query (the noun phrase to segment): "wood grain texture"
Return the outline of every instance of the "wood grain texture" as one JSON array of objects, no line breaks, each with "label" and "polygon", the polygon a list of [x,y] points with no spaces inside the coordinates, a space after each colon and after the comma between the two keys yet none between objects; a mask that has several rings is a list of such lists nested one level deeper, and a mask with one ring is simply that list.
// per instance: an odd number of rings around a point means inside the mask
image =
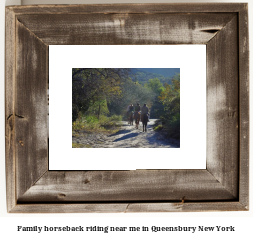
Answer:
[{"label": "wood grain texture", "polygon": [[57,172],[49,171],[31,188],[23,196],[19,198],[19,202],[48,202],[95,201],[157,201],[161,200],[180,201],[183,199],[188,201],[221,200],[231,200],[236,199],[229,191],[206,170],[154,170],[150,171],[146,170],[137,170],[135,171],[98,171],[76,172],[66,171],[62,172],[58,171]]},{"label": "wood grain texture", "polygon": [[158,212],[202,212],[209,211],[207,212],[222,211],[246,211],[245,207],[241,203],[237,202],[210,202],[206,203],[202,202],[189,203],[175,202],[173,203],[156,202],[152,203],[99,203],[67,204],[52,204],[48,203],[36,204],[26,204],[18,205],[10,212],[15,213],[125,213]]},{"label": "wood grain texture", "polygon": [[207,212],[216,211],[245,211],[247,210],[241,203],[237,202],[232,202],[226,201],[228,202],[203,202],[201,203],[197,202],[193,203],[189,202],[181,203],[153,203],[133,204],[129,204],[126,210],[126,212],[193,212],[191,211],[198,212],[202,212],[209,211]]},{"label": "wood grain texture", "polygon": [[17,198],[23,194],[28,189],[48,170],[47,153],[48,148],[47,143],[47,72],[46,67],[48,61],[47,56],[47,46],[40,40],[35,37],[33,33],[28,30],[24,25],[17,21],[16,24],[17,34],[16,51],[17,59],[16,68],[17,76],[16,74],[15,107],[16,118],[15,121],[15,138],[17,165],[16,171],[17,181]]},{"label": "wood grain texture", "polygon": [[240,124],[239,147],[240,148],[239,153],[240,160],[239,169],[239,200],[244,206],[248,207],[249,201],[249,148],[249,46],[248,23],[248,6],[244,4],[244,8],[239,12],[239,43],[240,41],[239,48],[239,103],[240,115],[239,120]]},{"label": "wood grain texture", "polygon": [[138,13],[146,14],[175,13],[173,14],[182,13],[196,13],[219,12],[223,13],[230,12],[237,12],[243,9],[246,4],[242,3],[193,3],[189,4],[181,3],[156,3],[154,4],[107,4],[67,5],[42,5],[36,6],[32,5],[20,6],[13,6],[9,7],[16,15],[35,14],[86,14],[103,13],[107,14],[122,13],[129,13],[133,14]]},{"label": "wood grain texture", "polygon": [[15,69],[15,61],[16,57],[15,52],[15,16],[13,12],[6,8],[6,28],[5,35],[6,33],[5,47],[6,51],[5,60],[5,96],[6,94],[5,101],[5,142],[6,164],[6,184],[7,206],[7,210],[10,211],[16,204],[16,196],[15,192],[16,188],[15,173],[15,149],[14,144],[15,146],[14,138],[15,134],[14,132],[15,120],[14,101]]},{"label": "wood grain texture", "polygon": [[[160,212],[248,210],[249,125],[249,90],[248,31],[247,4],[215,4],[163,4],[89,5],[62,5],[7,7],[6,12],[6,167],[8,211],[17,213],[74,212]],[[48,44],[180,44],[182,43],[199,44],[207,43],[207,170],[148,170],[126,171],[47,171],[48,139],[47,112],[48,62]]]},{"label": "wood grain texture", "polygon": [[221,184],[236,197],[238,197],[238,184],[239,160],[238,156],[239,152],[239,140],[238,135],[239,119],[238,96],[239,92],[238,87],[238,41],[237,37],[238,33],[237,24],[238,24],[236,15],[207,45],[207,159],[207,168],[210,173],[214,175]]},{"label": "wood grain texture", "polygon": [[[217,34],[232,18],[236,16],[236,13],[219,14],[209,13],[204,14],[152,14],[148,15],[144,14],[72,14],[63,15],[61,14],[49,15],[26,15],[18,16],[19,21],[21,22],[46,44],[51,45],[108,45],[129,44],[133,45],[144,44],[205,44]],[[46,27],[47,31],[44,30]]]}]

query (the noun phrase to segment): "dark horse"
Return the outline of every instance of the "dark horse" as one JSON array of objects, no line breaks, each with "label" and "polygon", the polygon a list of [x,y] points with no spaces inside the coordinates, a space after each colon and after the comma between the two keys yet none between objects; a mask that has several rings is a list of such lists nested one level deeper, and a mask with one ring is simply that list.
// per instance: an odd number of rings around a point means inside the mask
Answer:
[{"label": "dark horse", "polygon": [[134,116],[136,127],[137,130],[138,128],[138,127],[141,115],[139,115],[141,114],[137,111],[134,112]]},{"label": "dark horse", "polygon": [[145,133],[147,131],[147,127],[148,117],[148,113],[147,115],[146,113],[142,115],[143,130],[143,133],[145,129]]},{"label": "dark horse", "polygon": [[132,124],[133,126],[134,114],[131,110],[128,114],[128,122],[131,126]]}]

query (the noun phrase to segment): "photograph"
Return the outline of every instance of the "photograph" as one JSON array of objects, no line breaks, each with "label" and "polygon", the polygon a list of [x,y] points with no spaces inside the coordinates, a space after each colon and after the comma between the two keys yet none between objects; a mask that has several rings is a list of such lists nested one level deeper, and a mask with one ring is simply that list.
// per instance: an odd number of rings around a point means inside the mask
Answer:
[{"label": "photograph", "polygon": [[[49,45],[49,66],[49,170],[121,170],[152,169],[206,169],[206,49],[206,45],[164,45]],[[195,156],[193,160],[188,159],[189,153]],[[192,106],[197,103],[199,110],[195,110]],[[130,163],[122,163],[122,159]],[[86,54],[90,57],[82,57]],[[195,149],[198,142],[198,150]],[[132,153],[136,156],[128,156]]]},{"label": "photograph", "polygon": [[72,148],[180,148],[180,68],[72,68]]}]

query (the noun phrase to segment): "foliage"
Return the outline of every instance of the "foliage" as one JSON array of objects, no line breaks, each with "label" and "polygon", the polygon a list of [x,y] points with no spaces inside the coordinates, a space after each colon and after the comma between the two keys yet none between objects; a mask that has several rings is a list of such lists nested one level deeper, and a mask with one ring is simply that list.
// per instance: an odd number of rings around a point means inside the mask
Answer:
[{"label": "foliage", "polygon": [[164,128],[163,127],[162,125],[158,125],[154,127],[154,130],[156,131],[160,131]]},{"label": "foliage", "polygon": [[152,104],[152,107],[151,118],[160,118],[164,110],[164,106],[163,105],[158,98],[158,97],[165,89],[163,85],[160,80],[161,79],[155,78],[153,79],[149,79],[149,81],[143,86],[147,88],[148,88],[153,92],[154,96]]},{"label": "foliage", "polygon": [[99,119],[101,115],[107,115],[109,114],[108,105],[107,107],[107,102],[104,98],[104,100],[95,101],[93,105],[91,105],[87,111],[87,114],[90,115],[96,115],[98,119]]},{"label": "foliage", "polygon": [[77,143],[72,142],[72,148],[92,148],[91,145],[87,144],[83,144]]},{"label": "foliage", "polygon": [[90,148],[92,147],[88,144],[84,144],[76,143],[72,142],[72,148]]},{"label": "foliage", "polygon": [[151,103],[153,100],[155,96],[153,92],[148,88],[143,86],[137,82],[133,82],[129,77],[127,80],[123,82],[121,86],[122,90],[122,96],[118,98],[116,99],[118,100],[111,100],[111,101],[108,105],[109,111],[112,113],[124,115],[126,114],[126,110],[128,105],[132,103],[133,104],[140,103],[140,105],[142,105],[147,102],[147,105],[151,105]]},{"label": "foliage", "polygon": [[166,84],[165,85],[165,90],[161,92],[161,95],[157,98],[163,103],[164,107],[164,112],[162,116],[160,118],[163,124],[164,131],[166,131],[168,136],[176,139],[180,139],[180,74],[176,75],[172,81],[172,85]]},{"label": "foliage", "polygon": [[154,79],[149,79],[149,80],[144,86],[152,90],[156,95],[160,95],[163,90],[164,92],[164,87],[163,85],[158,78],[152,78]]},{"label": "foliage", "polygon": [[[72,122],[72,133],[82,130],[85,131],[104,131],[112,129],[117,126],[122,119],[122,116],[114,115],[110,117],[107,117],[103,115],[101,115],[99,119],[94,115],[87,115],[85,116],[80,113],[76,121],[74,122]],[[79,133],[75,133],[75,137],[77,134]]]},{"label": "foliage", "polygon": [[98,102],[104,100],[108,101],[112,100],[116,96],[121,96],[121,89],[120,85],[124,80],[127,76],[129,70],[125,69],[116,69],[94,68],[87,69],[81,68],[73,68],[72,71],[72,121],[76,120],[79,112],[85,113],[92,106]]},{"label": "foliage", "polygon": [[[172,137],[178,139],[180,138],[180,76],[179,74],[170,79],[158,74],[145,72],[137,69],[98,68],[72,68],[72,128],[73,136],[78,136],[79,131],[106,131],[115,129],[124,116],[126,118],[126,110],[128,105],[133,104],[140,103],[141,107],[145,102],[151,111],[151,118],[159,119],[162,123],[154,128],[157,132],[161,130],[167,133],[168,137]],[[153,71],[158,72],[157,69]]]},{"label": "foliage", "polygon": [[[148,72],[147,70],[139,69],[131,69],[131,73],[130,75],[131,79],[135,82],[139,82],[142,86],[143,85],[149,81],[151,79],[158,78],[162,84],[166,83],[171,84],[172,77],[166,76],[168,77],[166,77],[161,74],[155,72]],[[152,69],[147,69],[150,70]]]},{"label": "foliage", "polygon": [[[162,91],[160,96],[159,97],[159,98],[162,103],[168,107],[170,107],[171,103],[173,103],[173,101],[178,99],[179,97],[180,99],[180,75],[177,75],[172,81],[172,85],[166,84],[165,85],[165,90]],[[180,108],[176,107],[178,108],[173,108],[173,110],[177,110]]]}]

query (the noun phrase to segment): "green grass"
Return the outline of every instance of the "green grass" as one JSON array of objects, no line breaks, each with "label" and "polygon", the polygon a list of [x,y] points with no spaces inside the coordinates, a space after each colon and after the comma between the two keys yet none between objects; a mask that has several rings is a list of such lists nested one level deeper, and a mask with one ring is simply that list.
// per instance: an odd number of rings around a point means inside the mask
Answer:
[{"label": "green grass", "polygon": [[159,132],[163,131],[162,132],[166,138],[171,138],[175,139],[180,140],[180,117],[178,116],[173,116],[175,117],[171,117],[170,120],[160,120],[156,121],[156,123],[153,128],[155,132],[156,131]]},{"label": "green grass", "polygon": [[88,144],[84,144],[76,143],[72,142],[72,148],[90,148],[92,147]]},{"label": "green grass", "polygon": [[160,131],[164,128],[163,127],[162,125],[158,125],[154,127],[154,131]]},{"label": "green grass", "polygon": [[78,143],[73,143],[72,141],[72,148],[83,148],[83,145]]},{"label": "green grass", "polygon": [[72,132],[73,136],[78,137],[78,131],[83,130],[83,131],[100,132],[114,132],[116,131],[118,126],[119,126],[119,121],[123,120],[122,119],[122,116],[112,115],[114,116],[108,117],[107,117],[103,115],[100,116],[99,121],[98,118],[95,116],[90,115],[88,116],[79,116],[79,117],[76,121],[72,123]]}]

